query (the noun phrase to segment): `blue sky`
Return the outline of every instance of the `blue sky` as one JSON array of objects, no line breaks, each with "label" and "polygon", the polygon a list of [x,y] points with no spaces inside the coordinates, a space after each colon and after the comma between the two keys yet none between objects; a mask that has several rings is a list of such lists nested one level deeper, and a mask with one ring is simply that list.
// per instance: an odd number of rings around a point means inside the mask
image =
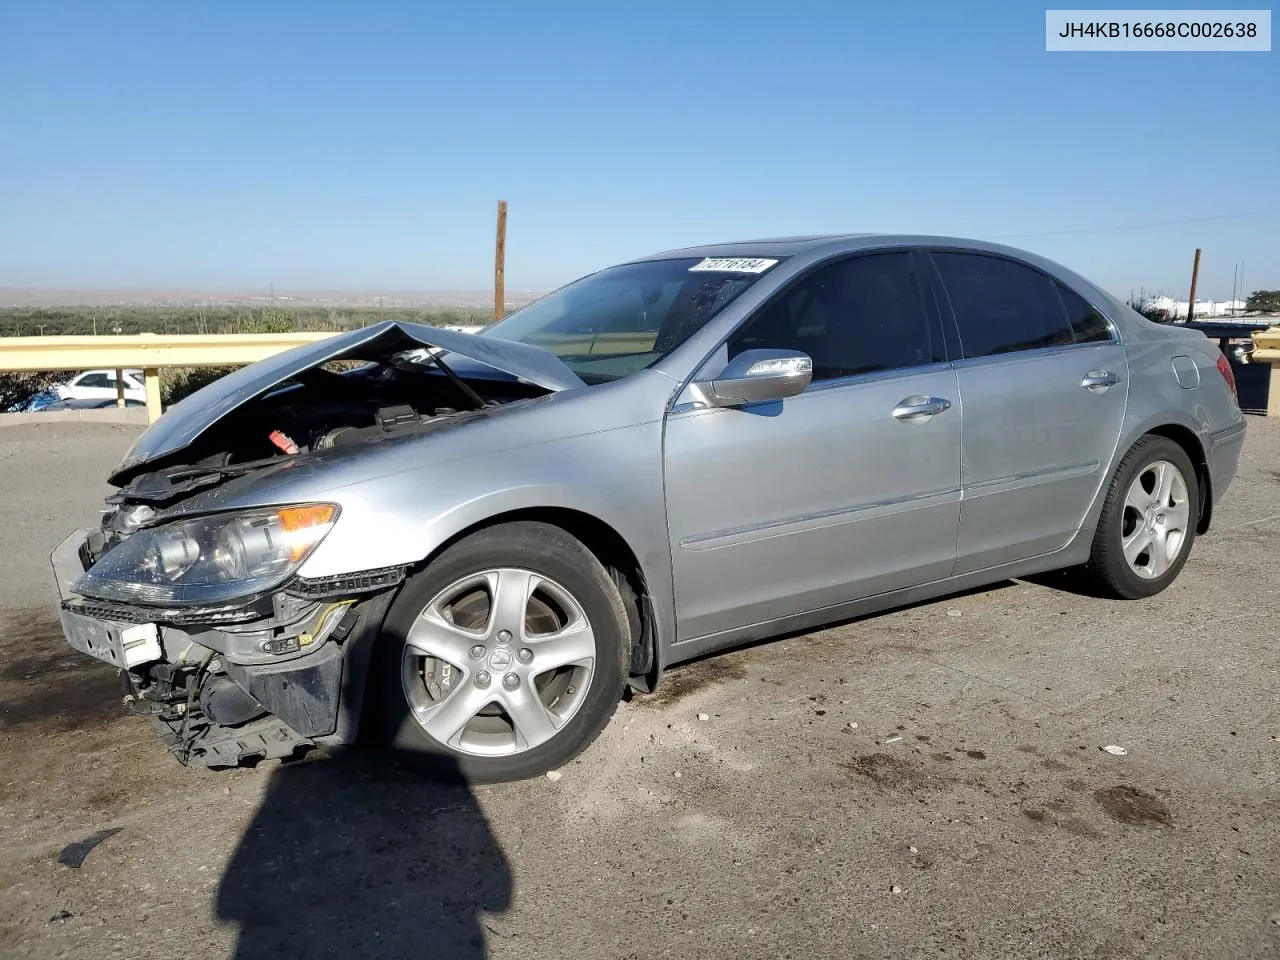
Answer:
[{"label": "blue sky", "polygon": [[1044,6],[1026,3],[606,3],[258,2],[70,3],[5,0],[0,10],[0,286],[482,289],[491,282],[495,201],[509,200],[508,290],[545,289],[611,262],[689,243],[813,232],[896,230],[999,238],[1057,259],[1122,295],[1139,286],[1185,290],[1193,248],[1203,246],[1202,296],[1229,296],[1234,263],[1244,260],[1247,286],[1280,287],[1280,53],[1047,54],[1044,50]]}]

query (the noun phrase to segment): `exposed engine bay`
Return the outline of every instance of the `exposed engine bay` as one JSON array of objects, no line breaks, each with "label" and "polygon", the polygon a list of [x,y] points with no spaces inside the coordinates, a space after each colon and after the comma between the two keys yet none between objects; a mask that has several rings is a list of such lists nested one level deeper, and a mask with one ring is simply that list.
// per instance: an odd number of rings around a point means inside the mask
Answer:
[{"label": "exposed engine bay", "polygon": [[109,498],[103,526],[109,541],[149,521],[158,512],[194,493],[224,481],[275,465],[281,458],[318,453],[412,434],[420,435],[483,415],[494,406],[547,393],[544,389],[513,380],[466,381],[437,372],[437,368],[417,360],[398,359],[391,362],[366,364],[358,369],[338,372],[322,367],[304,371],[266,395],[241,406],[206,430],[193,444],[140,470],[117,471],[112,482],[124,481],[119,492]]},{"label": "exposed engine bay", "polygon": [[[184,763],[226,767],[266,758],[289,758],[325,740],[348,740],[363,691],[343,688],[360,670],[350,662],[357,640],[364,658],[406,569],[393,567],[307,581],[293,574],[265,582],[271,589],[198,600],[132,583],[132,593],[116,594],[93,588],[92,578],[138,548],[135,542],[152,541],[144,560],[161,580],[171,564],[180,571],[221,563],[250,581],[256,550],[277,561],[262,538],[284,538],[301,524],[329,522],[314,506],[267,509],[259,516],[181,520],[185,500],[221,485],[290,464],[350,454],[353,448],[423,435],[487,416],[505,404],[547,394],[548,388],[473,363],[465,380],[433,348],[409,347],[395,326],[352,349],[291,371],[255,394],[239,395],[186,442],[138,462],[123,464],[110,479],[121,488],[108,498],[99,529],[74,534],[53,554],[67,639],[74,647],[120,668],[130,708],[153,719],[173,753]],[[157,531],[202,523],[220,528],[162,540]],[[199,413],[218,397],[202,398],[203,391],[185,400]]]}]

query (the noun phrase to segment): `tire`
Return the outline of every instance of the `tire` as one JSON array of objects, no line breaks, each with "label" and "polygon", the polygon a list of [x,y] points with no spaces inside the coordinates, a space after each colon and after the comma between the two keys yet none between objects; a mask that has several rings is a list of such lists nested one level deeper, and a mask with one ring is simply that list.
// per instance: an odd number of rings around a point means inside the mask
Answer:
[{"label": "tire", "polygon": [[[407,582],[389,611],[375,654],[371,684],[372,729],[379,745],[397,758],[428,766],[434,773],[475,782],[509,781],[536,776],[566,763],[593,742],[615,712],[624,690],[631,639],[628,617],[617,586],[591,550],[562,529],[542,522],[511,522],[483,529],[453,544]],[[523,621],[517,625],[516,610],[523,607]]]},{"label": "tire", "polygon": [[[1178,576],[1186,562],[1195,539],[1199,504],[1198,478],[1194,466],[1182,447],[1166,437],[1146,434],[1124,455],[1112,480],[1093,541],[1089,569],[1108,593],[1126,599],[1139,599],[1160,593]],[[1161,503],[1160,483],[1167,475],[1170,493]],[[1132,544],[1126,556],[1126,542]],[[1176,471],[1176,479],[1167,471]],[[1144,550],[1142,543],[1150,539]]]}]

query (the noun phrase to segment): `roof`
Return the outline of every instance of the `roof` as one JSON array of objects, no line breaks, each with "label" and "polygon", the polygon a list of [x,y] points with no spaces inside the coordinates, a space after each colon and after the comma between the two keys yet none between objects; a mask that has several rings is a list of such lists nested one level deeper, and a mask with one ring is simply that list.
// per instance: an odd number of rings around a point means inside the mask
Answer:
[{"label": "roof", "polygon": [[696,257],[740,257],[781,258],[801,256],[815,261],[845,253],[892,247],[916,247],[953,248],[1009,256],[1035,266],[1085,294],[1087,299],[1097,302],[1093,294],[1105,301],[1113,315],[1128,309],[1122,301],[1069,269],[1031,252],[984,240],[944,236],[880,233],[848,233],[842,234],[784,237],[695,246],[667,251],[636,259],[631,262]]},{"label": "roof", "polygon": [[879,233],[847,233],[758,239],[702,245],[670,250],[637,259],[636,261],[697,257],[785,257],[828,250],[832,252],[890,246],[950,246],[1010,253],[1026,257],[1025,252],[986,241],[954,237]]}]

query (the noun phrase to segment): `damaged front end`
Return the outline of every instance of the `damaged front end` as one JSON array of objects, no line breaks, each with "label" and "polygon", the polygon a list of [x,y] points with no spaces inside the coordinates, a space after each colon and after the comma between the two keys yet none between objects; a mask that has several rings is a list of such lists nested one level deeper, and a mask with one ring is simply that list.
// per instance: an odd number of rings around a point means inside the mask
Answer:
[{"label": "damaged front end", "polygon": [[[142,436],[110,478],[117,487],[97,529],[76,531],[52,555],[63,629],[70,646],[121,669],[129,706],[153,719],[165,741],[182,763],[220,767],[293,756],[311,747],[348,743],[357,735],[367,667],[386,612],[408,569],[403,562],[308,578],[304,563],[342,516],[341,499],[244,505],[265,478],[311,477],[374,446],[411,443],[490,415],[502,406],[582,383],[555,358],[531,347],[391,322],[308,345],[235,372],[174,406]],[[440,347],[474,361],[464,380],[439,359]]]},{"label": "damaged front end", "polygon": [[61,597],[60,618],[69,645],[121,669],[126,703],[134,712],[151,718],[160,737],[183,764],[230,768],[264,759],[291,758],[314,746],[348,743],[357,731],[365,667],[391,597],[404,576],[404,568],[389,568],[334,582],[310,582],[298,577],[278,590],[243,601],[210,606],[159,607],[76,594],[99,531],[77,531],[54,552],[53,563]]}]

